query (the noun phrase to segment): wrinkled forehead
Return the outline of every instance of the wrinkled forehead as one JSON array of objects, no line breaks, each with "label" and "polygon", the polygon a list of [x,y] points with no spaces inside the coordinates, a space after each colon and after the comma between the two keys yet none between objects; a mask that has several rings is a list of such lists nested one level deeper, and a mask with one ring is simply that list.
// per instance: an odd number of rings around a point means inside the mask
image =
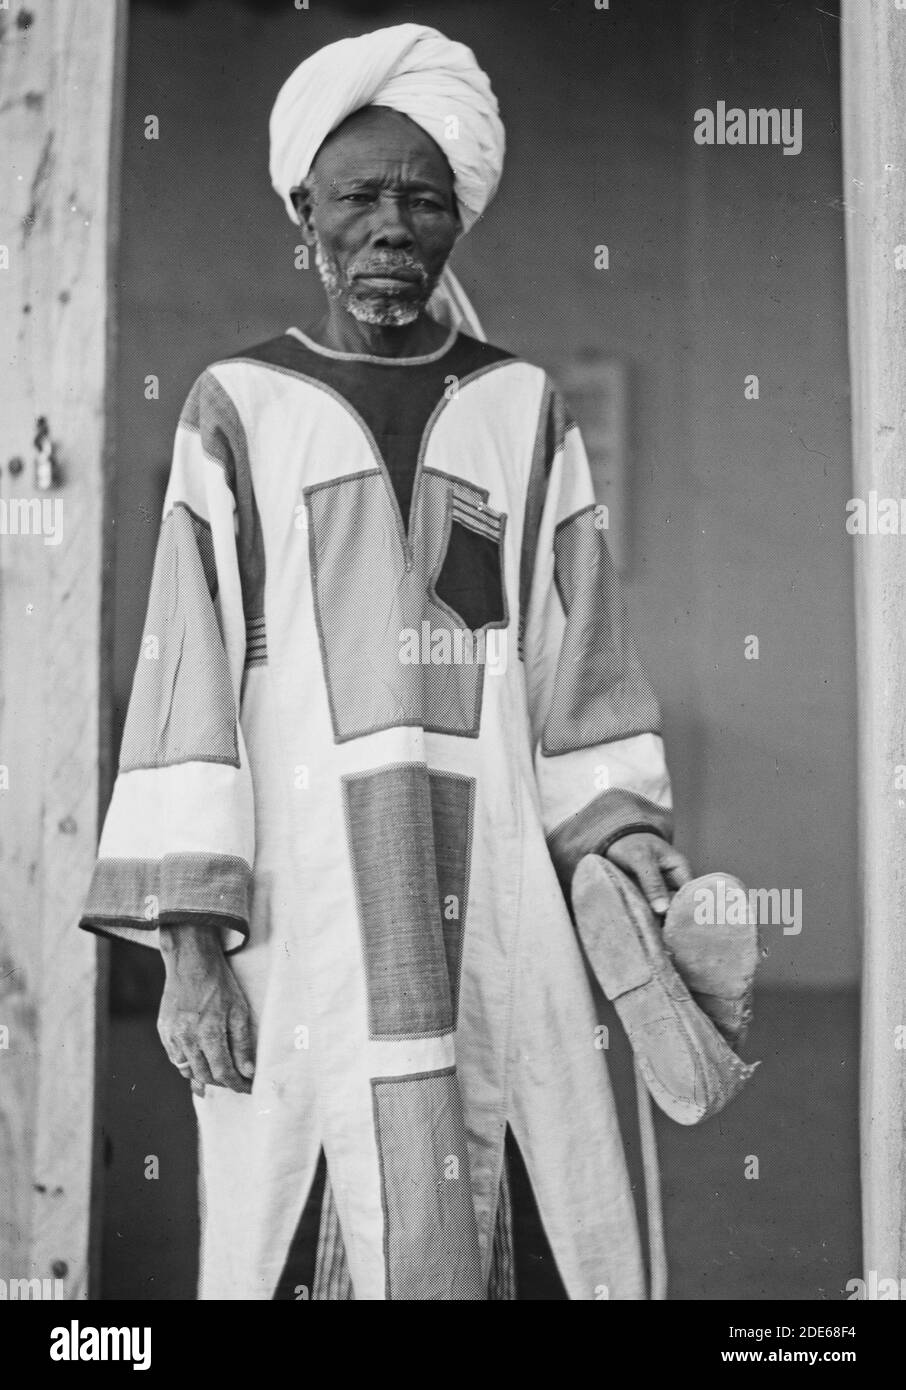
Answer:
[{"label": "wrinkled forehead", "polygon": [[453,172],[444,152],[431,136],[408,116],[391,108],[368,106],[353,113],[325,138],[312,164],[312,174],[317,180],[369,179],[404,171],[408,177],[421,179],[453,192]]}]

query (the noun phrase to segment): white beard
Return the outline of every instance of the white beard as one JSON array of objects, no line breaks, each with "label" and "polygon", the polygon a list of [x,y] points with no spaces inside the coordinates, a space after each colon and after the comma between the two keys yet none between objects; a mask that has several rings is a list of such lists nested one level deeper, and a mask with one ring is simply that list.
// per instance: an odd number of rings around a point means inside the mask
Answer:
[{"label": "white beard", "polygon": [[378,295],[360,298],[349,293],[349,285],[345,284],[338,268],[324,250],[319,238],[315,239],[315,259],[316,267],[329,300],[341,302],[343,308],[359,322],[376,326],[404,326],[416,320],[427,302],[428,295],[422,300],[400,300],[390,295]]}]

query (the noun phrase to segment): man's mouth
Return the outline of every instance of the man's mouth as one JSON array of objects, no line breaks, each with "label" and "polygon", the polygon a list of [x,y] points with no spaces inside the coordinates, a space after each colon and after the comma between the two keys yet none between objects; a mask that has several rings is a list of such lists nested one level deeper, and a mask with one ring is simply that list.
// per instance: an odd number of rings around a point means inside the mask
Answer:
[{"label": "man's mouth", "polygon": [[360,272],[354,275],[353,280],[356,284],[363,284],[374,289],[395,290],[404,285],[418,285],[422,283],[422,277],[415,272],[407,269],[383,269],[379,270]]}]

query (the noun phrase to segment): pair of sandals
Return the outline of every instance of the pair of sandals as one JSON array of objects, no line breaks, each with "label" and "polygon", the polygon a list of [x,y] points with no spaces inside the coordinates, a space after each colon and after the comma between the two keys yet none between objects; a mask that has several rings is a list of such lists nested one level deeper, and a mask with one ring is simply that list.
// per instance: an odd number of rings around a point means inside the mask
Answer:
[{"label": "pair of sandals", "polygon": [[[757,923],[751,919],[743,886],[729,875],[711,874],[689,881],[673,896],[661,928],[641,892],[614,863],[597,855],[587,855],[579,862],[572,881],[572,899],[577,930],[591,966],[607,998],[612,1001],[630,1040],[638,1069],[652,1098],[667,1115],[682,1125],[694,1125],[723,1109],[739,1092],[758,1066],[744,1063],[734,1051],[743,1044],[751,1014],[753,983],[759,957]],[[706,909],[710,903],[734,903],[733,922],[716,922]]]}]

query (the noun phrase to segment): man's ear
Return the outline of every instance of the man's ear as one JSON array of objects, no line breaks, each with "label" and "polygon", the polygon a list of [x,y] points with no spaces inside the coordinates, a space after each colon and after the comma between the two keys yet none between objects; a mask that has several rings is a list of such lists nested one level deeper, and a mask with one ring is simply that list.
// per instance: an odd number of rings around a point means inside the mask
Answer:
[{"label": "man's ear", "polygon": [[299,219],[305,241],[310,245],[314,244],[316,236],[312,220],[313,201],[311,191],[307,183],[304,182],[295,188],[290,190],[290,197]]}]

